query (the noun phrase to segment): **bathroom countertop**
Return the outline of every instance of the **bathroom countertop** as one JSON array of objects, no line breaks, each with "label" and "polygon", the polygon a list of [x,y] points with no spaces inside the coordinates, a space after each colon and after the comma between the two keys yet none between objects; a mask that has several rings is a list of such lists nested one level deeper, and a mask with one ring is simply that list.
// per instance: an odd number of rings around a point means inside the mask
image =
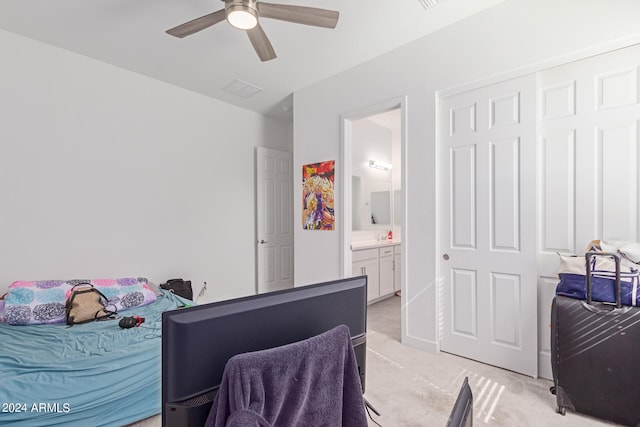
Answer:
[{"label": "bathroom countertop", "polygon": [[401,241],[392,239],[390,240],[369,240],[352,242],[351,247],[352,250],[359,250],[375,248],[390,246],[400,245]]}]

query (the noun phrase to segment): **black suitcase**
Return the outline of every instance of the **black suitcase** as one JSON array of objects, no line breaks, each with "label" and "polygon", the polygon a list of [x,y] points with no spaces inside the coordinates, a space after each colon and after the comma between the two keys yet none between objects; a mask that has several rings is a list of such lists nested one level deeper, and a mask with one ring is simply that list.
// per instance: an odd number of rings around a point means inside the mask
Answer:
[{"label": "black suitcase", "polygon": [[[564,415],[567,408],[582,413],[628,426],[640,426],[640,307],[622,306],[620,301],[620,259],[617,254],[589,252],[586,256],[586,301],[557,295],[553,300],[551,317],[551,355],[554,384],[550,391],[556,395],[558,413]],[[593,256],[612,256],[616,263],[616,304],[591,301],[591,280],[590,261]]]}]

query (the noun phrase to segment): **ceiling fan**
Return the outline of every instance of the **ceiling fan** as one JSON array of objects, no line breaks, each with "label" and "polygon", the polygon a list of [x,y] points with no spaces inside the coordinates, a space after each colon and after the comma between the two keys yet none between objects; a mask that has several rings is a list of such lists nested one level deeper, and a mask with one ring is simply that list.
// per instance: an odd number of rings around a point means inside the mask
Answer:
[{"label": "ceiling fan", "polygon": [[246,31],[253,46],[261,61],[267,61],[276,58],[275,52],[266,34],[260,25],[259,18],[271,18],[301,24],[329,28],[336,28],[340,12],[331,10],[310,7],[267,3],[254,0],[222,0],[225,4],[225,8],[185,23],[166,31],[169,35],[182,38],[205,29],[226,19],[232,26]]}]

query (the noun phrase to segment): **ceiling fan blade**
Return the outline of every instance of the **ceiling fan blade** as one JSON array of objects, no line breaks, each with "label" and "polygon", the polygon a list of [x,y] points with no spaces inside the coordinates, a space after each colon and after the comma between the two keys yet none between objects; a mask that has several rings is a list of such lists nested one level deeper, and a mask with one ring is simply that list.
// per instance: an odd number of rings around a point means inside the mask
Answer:
[{"label": "ceiling fan blade", "polygon": [[257,6],[260,18],[269,18],[307,25],[329,28],[335,28],[337,24],[340,12],[331,10],[302,6],[286,5],[258,2]]},{"label": "ceiling fan blade", "polygon": [[266,61],[271,60],[276,58],[275,52],[266,34],[262,28],[258,23],[254,28],[247,30],[247,33],[252,44],[261,61]]},{"label": "ceiling fan blade", "polygon": [[226,19],[226,15],[225,8],[185,23],[166,31],[166,33],[176,37],[182,38],[200,31]]}]

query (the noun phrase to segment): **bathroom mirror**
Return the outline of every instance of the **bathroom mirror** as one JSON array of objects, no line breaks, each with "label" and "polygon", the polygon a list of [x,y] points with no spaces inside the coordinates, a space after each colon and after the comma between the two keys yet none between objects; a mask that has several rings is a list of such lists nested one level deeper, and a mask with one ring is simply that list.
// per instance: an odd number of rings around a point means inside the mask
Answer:
[{"label": "bathroom mirror", "polygon": [[365,230],[386,229],[390,228],[392,221],[391,183],[387,181],[379,180],[357,176],[352,176],[352,230]]},{"label": "bathroom mirror", "polygon": [[391,204],[390,191],[375,191],[371,193],[371,224],[384,225],[391,225],[391,210],[390,208]]}]

